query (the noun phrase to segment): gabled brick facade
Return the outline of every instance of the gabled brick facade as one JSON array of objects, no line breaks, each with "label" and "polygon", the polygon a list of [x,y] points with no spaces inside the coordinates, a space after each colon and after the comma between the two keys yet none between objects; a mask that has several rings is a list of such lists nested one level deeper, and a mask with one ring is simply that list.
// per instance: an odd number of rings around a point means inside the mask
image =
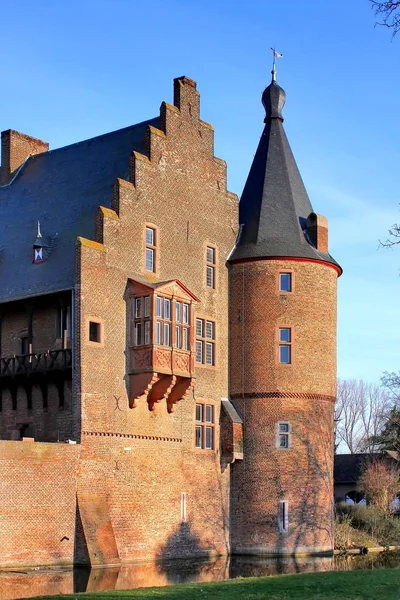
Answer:
[{"label": "gabled brick facade", "polygon": [[[2,409],[0,413],[1,438],[0,445],[3,498],[20,497],[14,516],[0,523],[0,565],[76,563],[109,564],[145,559],[247,552],[311,552],[332,550],[332,400],[335,395],[336,268],[324,259],[291,261],[289,257],[265,261],[232,256],[239,229],[238,198],[226,189],[226,162],[214,156],[213,127],[200,119],[199,96],[195,81],[183,76],[174,81],[174,105],[162,103],[159,118],[67,148],[48,152],[42,142],[18,157],[21,168],[0,190],[0,201],[11,209],[16,197],[26,197],[27,212],[21,215],[23,234],[18,262],[27,261],[26,283],[9,281],[0,292]],[[67,527],[65,536],[52,529],[28,533],[31,504],[60,506],[60,527]],[[297,332],[293,342],[294,364],[280,366],[277,356],[277,328],[289,324]],[[47,215],[40,227],[46,243],[46,258],[38,265],[26,256],[35,239],[34,223]],[[277,422],[290,422],[292,445],[285,453],[276,448]],[[291,296],[278,293],[277,278],[281,269],[294,274],[296,287]],[[290,533],[283,538],[279,530],[279,500],[288,499]],[[57,466],[64,452],[71,464],[67,475]],[[21,548],[39,545],[40,553],[28,555]],[[56,203],[56,194],[73,205]],[[16,464],[20,476],[13,481],[12,472]],[[65,210],[64,227],[56,221]],[[75,450],[64,441],[76,442]],[[45,185],[40,173],[48,173]],[[65,485],[69,494],[59,494]]]}]

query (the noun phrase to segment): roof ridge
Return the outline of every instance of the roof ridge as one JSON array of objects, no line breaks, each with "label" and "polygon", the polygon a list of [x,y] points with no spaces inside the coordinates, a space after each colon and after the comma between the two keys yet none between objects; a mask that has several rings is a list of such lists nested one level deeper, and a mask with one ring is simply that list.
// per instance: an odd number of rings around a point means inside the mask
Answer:
[{"label": "roof ridge", "polygon": [[135,124],[131,125],[115,130],[76,142],[47,151],[36,155],[32,155],[31,158],[34,159],[41,156],[55,153],[55,152],[66,149],[79,146],[86,143],[97,141],[102,138],[105,138],[114,134],[117,134],[146,124],[150,124],[151,122],[159,120],[159,117],[153,117],[153,118],[145,120]]}]

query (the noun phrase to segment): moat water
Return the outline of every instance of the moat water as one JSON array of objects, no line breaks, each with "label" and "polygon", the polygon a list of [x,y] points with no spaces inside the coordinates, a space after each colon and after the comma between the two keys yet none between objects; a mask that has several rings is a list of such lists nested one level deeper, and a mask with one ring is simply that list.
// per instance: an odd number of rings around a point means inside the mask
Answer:
[{"label": "moat water", "polygon": [[164,562],[128,564],[113,568],[38,569],[34,570],[16,569],[12,571],[0,571],[0,600],[13,600],[38,596],[43,596],[112,590],[132,589],[143,587],[162,586],[185,583],[220,581],[231,578],[242,577],[258,577],[279,574],[361,569],[400,568],[400,552],[385,552],[361,556],[357,555],[330,557],[281,558],[245,557],[244,556],[220,557],[213,560],[174,560]]}]

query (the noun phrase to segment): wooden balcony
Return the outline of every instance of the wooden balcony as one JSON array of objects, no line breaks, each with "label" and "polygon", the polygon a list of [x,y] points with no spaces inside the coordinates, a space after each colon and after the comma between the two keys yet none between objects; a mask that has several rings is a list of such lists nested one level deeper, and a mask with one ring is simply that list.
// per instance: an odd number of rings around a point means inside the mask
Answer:
[{"label": "wooden balcony", "polygon": [[35,353],[23,355],[17,355],[12,357],[0,359],[0,378],[18,378],[22,376],[29,376],[37,374],[45,374],[51,372],[62,372],[72,369],[72,349],[64,349],[62,350],[53,350],[43,353]]}]

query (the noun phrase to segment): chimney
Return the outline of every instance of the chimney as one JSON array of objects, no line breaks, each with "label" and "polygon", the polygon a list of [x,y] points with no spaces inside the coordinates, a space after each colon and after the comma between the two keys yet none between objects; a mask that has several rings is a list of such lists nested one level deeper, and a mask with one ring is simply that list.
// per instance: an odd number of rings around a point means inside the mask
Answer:
[{"label": "chimney", "polygon": [[307,230],[312,243],[316,248],[318,250],[325,253],[328,253],[328,223],[327,218],[323,216],[315,213],[311,213],[307,219]]},{"label": "chimney", "polygon": [[7,185],[11,181],[18,169],[28,157],[30,155],[40,154],[49,150],[49,144],[43,141],[18,132],[13,130],[6,130],[1,133],[1,158],[0,181],[0,185]]}]

